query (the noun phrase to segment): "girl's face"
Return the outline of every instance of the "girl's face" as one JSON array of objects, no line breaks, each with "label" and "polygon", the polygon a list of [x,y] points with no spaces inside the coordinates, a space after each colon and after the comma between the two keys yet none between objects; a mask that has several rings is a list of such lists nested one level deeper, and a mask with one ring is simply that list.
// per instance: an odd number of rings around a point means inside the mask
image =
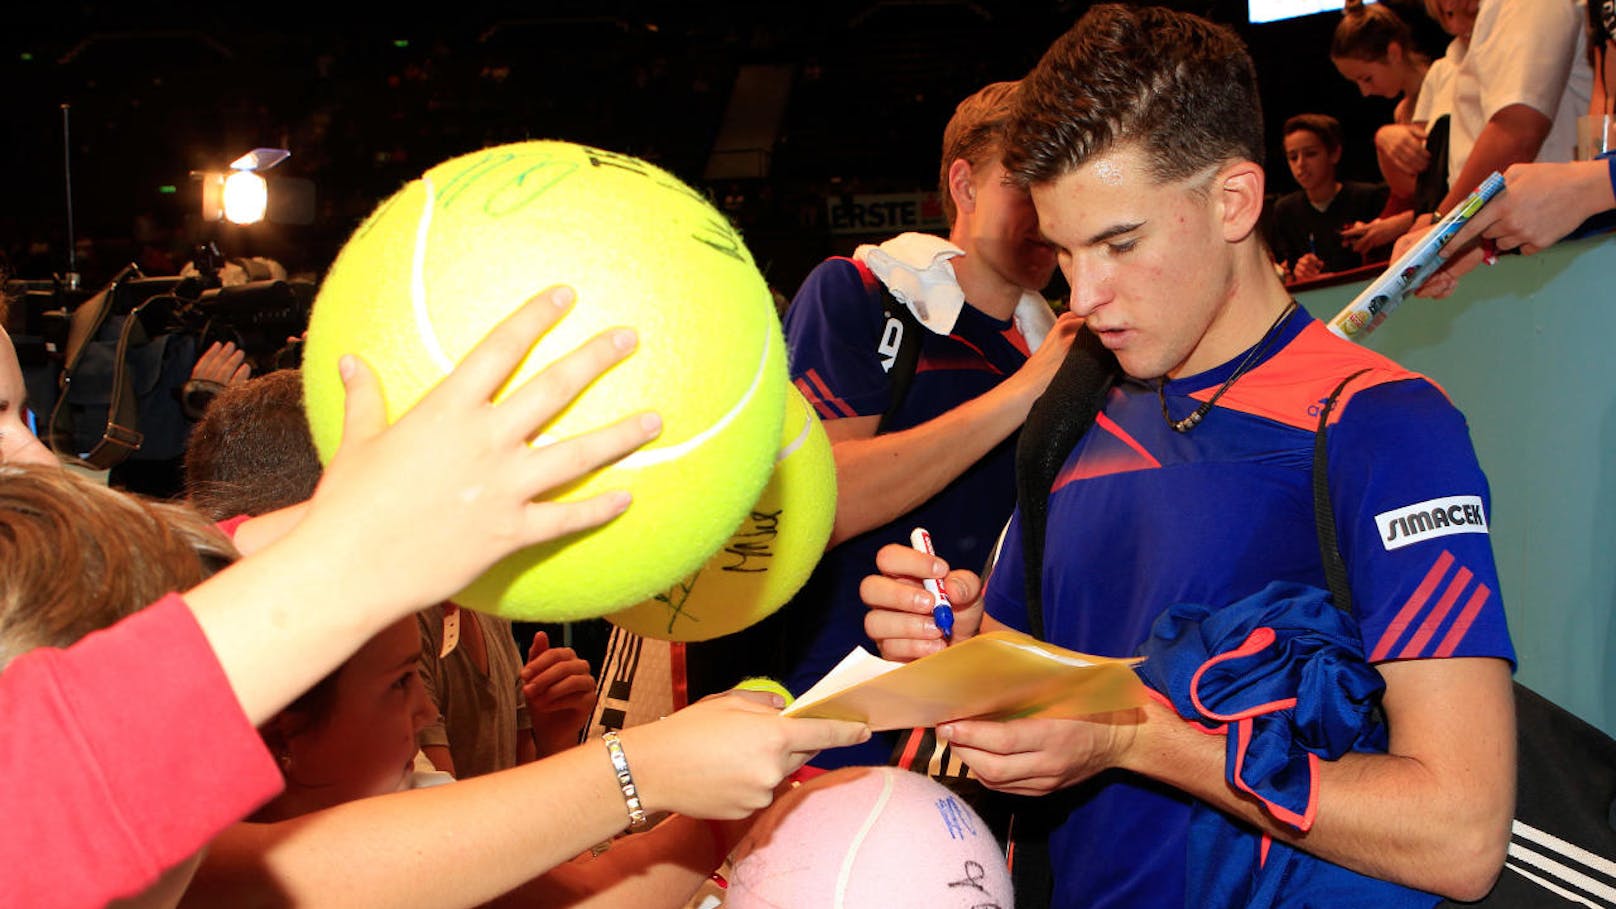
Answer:
[{"label": "girl's face", "polygon": [[1387,58],[1377,61],[1368,61],[1352,58],[1332,58],[1333,63],[1342,76],[1355,84],[1363,96],[1394,98],[1403,92],[1403,68],[1401,49],[1394,43],[1389,45]]},{"label": "girl's face", "polygon": [[[410,771],[417,750],[416,732],[435,719],[438,711],[427,696],[416,670],[420,644],[416,619],[412,615],[388,627],[365,644],[338,671],[327,711],[306,728],[295,728],[285,742],[289,758],[288,787],[302,789],[309,810],[396,791]],[[298,717],[284,714],[289,723],[297,724]]]},{"label": "girl's face", "polygon": [[1446,31],[1453,36],[1467,40],[1471,37],[1479,9],[1479,0],[1437,0],[1437,8],[1441,15],[1439,20]]}]

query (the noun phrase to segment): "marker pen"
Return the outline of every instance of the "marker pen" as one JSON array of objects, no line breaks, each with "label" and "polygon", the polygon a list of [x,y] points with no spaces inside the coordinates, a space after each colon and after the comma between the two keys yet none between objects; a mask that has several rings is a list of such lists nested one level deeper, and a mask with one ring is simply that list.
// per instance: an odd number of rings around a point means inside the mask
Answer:
[{"label": "marker pen", "polygon": [[[933,616],[935,624],[942,633],[945,640],[951,641],[954,621],[953,609],[942,583],[934,578],[923,578],[923,585],[927,591],[933,595],[936,604],[933,609]],[[915,527],[911,534],[911,546],[931,556],[936,556],[929,533],[924,528]]]}]

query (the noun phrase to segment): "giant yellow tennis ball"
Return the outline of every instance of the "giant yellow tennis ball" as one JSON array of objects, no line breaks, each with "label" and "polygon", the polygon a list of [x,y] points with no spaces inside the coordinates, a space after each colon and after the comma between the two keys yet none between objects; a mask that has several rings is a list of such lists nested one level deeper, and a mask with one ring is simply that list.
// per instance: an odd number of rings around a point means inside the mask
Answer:
[{"label": "giant yellow tennis ball", "polygon": [[632,608],[607,617],[611,622],[647,637],[681,641],[707,640],[743,629],[773,613],[805,583],[823,553],[833,525],[836,499],[835,468],[829,440],[813,409],[795,387],[788,385],[786,414],[777,462],[768,486],[729,539],[700,570]]},{"label": "giant yellow tennis ball", "polygon": [[600,527],[526,549],[505,558],[454,599],[462,605],[518,619],[560,621],[603,615],[659,593],[700,567],[749,512],[770,475],[779,441],[786,381],[783,340],[768,289],[736,231],[705,199],[673,176],[637,158],[558,141],[534,141],[491,148],[438,164],[385,201],[349,238],[322,285],[311,315],[304,365],[307,406],[317,448],[328,461],[339,443],[343,396],[336,365],[341,354],[356,353],[378,372],[390,419],[396,419],[436,384],[498,322],[546,286],[568,284],[578,292],[574,308],[536,344],[500,395],[607,327],[626,325],[639,331],[639,349],[593,384],[541,431],[534,444],[575,436],[646,408],[657,410],[665,423],[659,438],[626,458],[544,497],[571,501],[620,487],[632,491],[633,503],[622,516]]}]

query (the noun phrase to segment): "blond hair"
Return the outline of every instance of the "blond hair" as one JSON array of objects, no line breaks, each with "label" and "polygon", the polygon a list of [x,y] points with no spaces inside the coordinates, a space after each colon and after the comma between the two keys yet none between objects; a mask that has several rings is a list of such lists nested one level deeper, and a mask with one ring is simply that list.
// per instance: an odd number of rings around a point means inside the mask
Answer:
[{"label": "blond hair", "polygon": [[100,485],[61,467],[16,464],[0,466],[0,669],[20,654],[40,646],[65,647],[94,631],[109,626],[171,592],[188,590],[237,558],[235,548],[212,523],[189,507],[136,497]]},{"label": "blond hair", "polygon": [[949,173],[954,161],[963,159],[976,169],[998,159],[1009,124],[1017,91],[1020,85],[1019,81],[991,83],[959,103],[944,131],[939,181],[941,199],[948,225],[953,227],[958,211],[949,190]]}]

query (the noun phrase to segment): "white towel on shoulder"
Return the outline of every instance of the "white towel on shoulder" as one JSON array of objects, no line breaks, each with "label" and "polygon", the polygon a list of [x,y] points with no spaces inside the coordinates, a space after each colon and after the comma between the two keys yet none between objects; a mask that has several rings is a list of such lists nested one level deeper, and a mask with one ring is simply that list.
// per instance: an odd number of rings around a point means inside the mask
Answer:
[{"label": "white towel on shoulder", "polygon": [[[930,234],[907,232],[877,245],[863,244],[854,251],[854,258],[865,263],[899,301],[907,306],[921,324],[937,334],[946,335],[952,331],[965,301],[950,259],[965,255],[963,250],[944,239]],[[1055,315],[1042,295],[1035,290],[1025,290],[1013,313],[1014,323],[1027,342],[1030,350],[1036,350],[1054,323]]]}]

